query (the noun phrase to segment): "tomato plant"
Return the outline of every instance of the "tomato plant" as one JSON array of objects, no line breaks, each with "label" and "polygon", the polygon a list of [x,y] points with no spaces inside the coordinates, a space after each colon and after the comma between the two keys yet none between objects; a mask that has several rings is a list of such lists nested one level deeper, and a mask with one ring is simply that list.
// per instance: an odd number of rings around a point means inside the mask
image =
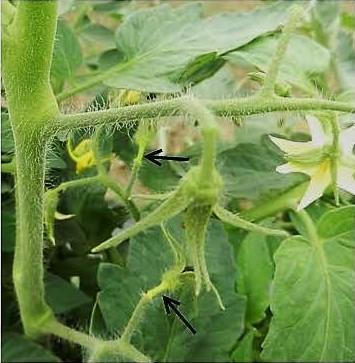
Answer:
[{"label": "tomato plant", "polygon": [[[2,177],[3,326],[3,362],[33,361],[234,362],[273,361],[345,362],[355,360],[354,291],[355,155],[353,40],[354,16],[348,1],[266,2],[258,6],[248,1],[164,3],[157,1],[50,1],[23,0],[2,2],[2,55],[4,95],[2,105]],[[226,13],[220,13],[219,6],[226,7]]]}]

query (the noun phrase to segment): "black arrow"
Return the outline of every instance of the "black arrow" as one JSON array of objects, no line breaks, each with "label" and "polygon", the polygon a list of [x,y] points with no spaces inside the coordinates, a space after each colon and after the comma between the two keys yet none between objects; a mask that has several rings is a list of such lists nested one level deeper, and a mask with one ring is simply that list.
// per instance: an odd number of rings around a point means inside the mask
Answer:
[{"label": "black arrow", "polygon": [[171,314],[170,313],[172,309],[174,312],[181,320],[186,326],[193,334],[196,334],[196,331],[191,325],[180,312],[176,306],[176,305],[179,306],[180,304],[180,302],[174,299],[164,295],[162,295],[163,300],[165,309],[167,314]]},{"label": "black arrow", "polygon": [[163,151],[162,149],[158,149],[158,150],[153,151],[143,156],[145,158],[157,165],[160,166],[162,165],[160,161],[158,161],[158,159],[163,160],[185,161],[187,161],[190,159],[187,157],[167,156],[161,155],[157,155],[159,154]]}]

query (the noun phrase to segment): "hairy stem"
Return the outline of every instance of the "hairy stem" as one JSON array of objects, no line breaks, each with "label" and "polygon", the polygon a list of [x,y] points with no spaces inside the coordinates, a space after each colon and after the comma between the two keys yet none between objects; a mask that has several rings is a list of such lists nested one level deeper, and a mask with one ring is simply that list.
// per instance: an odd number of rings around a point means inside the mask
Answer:
[{"label": "hairy stem", "polygon": [[[43,271],[43,203],[45,147],[39,134],[34,134],[30,136],[21,138],[16,150],[16,193],[17,215],[17,230],[15,252],[13,266],[13,279],[24,329],[26,334],[35,337],[40,333],[40,327],[46,319],[52,318],[52,313],[45,301],[44,296]],[[30,154],[31,160],[28,159]]]},{"label": "hairy stem", "polygon": [[126,327],[125,328],[123,333],[120,339],[125,342],[129,342],[131,339],[133,334],[137,328],[139,323],[142,319],[144,312],[149,303],[157,296],[171,288],[171,284],[167,281],[163,279],[159,285],[149,290],[142,295],[131,316]]},{"label": "hairy stem", "polygon": [[[58,131],[75,129],[108,124],[124,124],[128,125],[143,119],[159,118],[165,116],[171,116],[183,114],[184,112],[181,106],[185,99],[183,98],[122,107],[99,111],[60,116],[50,124],[47,125],[46,129],[48,136],[55,135]],[[331,110],[351,113],[355,113],[355,104],[320,99],[306,98],[284,98],[275,96],[269,99],[261,99],[257,97],[250,97],[227,100],[209,101],[202,101],[215,115],[228,117],[245,116],[281,111]]]},{"label": "hairy stem", "polygon": [[49,333],[71,342],[79,345],[86,348],[90,349],[100,341],[99,339],[66,326],[55,320],[52,320],[47,323],[43,325],[42,330],[47,334]]},{"label": "hairy stem", "polygon": [[14,158],[11,162],[7,163],[2,163],[1,166],[1,172],[4,173],[15,174],[16,168],[15,160]]},{"label": "hairy stem", "polygon": [[303,12],[303,8],[297,5],[290,9],[290,15],[287,23],[284,28],[278,44],[274,55],[265,78],[264,84],[260,92],[260,96],[272,96],[274,93],[275,84],[277,80],[277,76],[288,46],[290,39],[291,35],[294,31],[296,27],[297,23],[301,16]]},{"label": "hairy stem", "polygon": [[49,191],[53,191],[60,192],[67,190],[68,188],[72,188],[84,186],[98,183],[100,180],[98,176],[92,176],[94,177],[89,177],[85,178],[70,180],[62,183],[55,188],[49,190]]},{"label": "hairy stem", "polygon": [[183,106],[191,116],[192,116],[198,121],[201,128],[203,143],[202,153],[200,165],[201,165],[200,178],[201,182],[204,183],[209,182],[214,176],[213,174],[215,169],[216,151],[216,141],[218,134],[218,126],[215,120],[215,117],[209,109],[199,101],[192,99],[186,101]]},{"label": "hairy stem", "polygon": [[255,224],[243,219],[238,216],[219,206],[215,206],[213,211],[217,216],[219,218],[224,222],[232,225],[239,228],[254,232],[256,232],[267,235],[282,236],[286,237],[289,235],[286,231],[268,228]]},{"label": "hairy stem", "polygon": [[121,341],[121,339],[105,341],[102,340],[68,327],[53,319],[42,325],[42,330],[44,334],[52,334],[66,340],[84,347],[92,352],[88,360],[90,362],[98,362],[103,361],[109,357],[119,356],[126,360],[137,362],[151,362],[151,360],[129,343]]},{"label": "hairy stem", "polygon": [[112,237],[94,248],[93,248],[92,252],[96,253],[111,247],[117,246],[125,240],[134,236],[146,229],[160,224],[162,221],[173,217],[179,213],[186,208],[189,203],[189,199],[178,189],[170,198],[166,200],[156,209],[151,213],[133,225],[117,235]]},{"label": "hairy stem", "polygon": [[140,144],[138,150],[138,152],[134,160],[133,159],[133,164],[130,178],[126,189],[125,194],[127,198],[131,199],[131,196],[132,190],[137,179],[139,170],[142,164],[144,154],[146,147],[144,144]]},{"label": "hairy stem", "polygon": [[309,215],[305,210],[300,210],[296,212],[294,213],[296,213],[299,220],[301,221],[309,239],[311,241],[317,246],[320,244],[320,239],[319,239],[316,227],[312,219]]},{"label": "hairy stem", "polygon": [[131,199],[127,198],[125,192],[119,184],[106,173],[99,175],[99,179],[102,184],[113,191],[123,203],[124,203],[131,215],[134,219],[135,221],[139,221],[140,217],[140,213],[139,210],[136,205]]},{"label": "hairy stem", "polygon": [[286,191],[282,194],[259,204],[255,206],[248,210],[241,212],[239,216],[244,219],[250,221],[258,221],[264,219],[277,213],[297,206],[299,202],[307,188],[309,182],[304,182]]},{"label": "hairy stem", "polygon": [[13,266],[13,280],[25,334],[36,337],[42,333],[41,326],[53,318],[53,313],[45,301],[44,295],[43,272],[43,209],[45,154],[46,149],[45,140],[42,130],[43,125],[57,117],[59,113],[55,98],[50,86],[49,77],[54,38],[56,30],[56,17],[57,3],[53,1],[19,1],[13,20],[7,29],[10,36],[3,49],[3,77],[10,117],[14,134],[16,167],[16,214],[17,220],[15,252]]},{"label": "hairy stem", "polygon": [[13,126],[24,126],[28,124],[39,123],[45,123],[58,113],[57,104],[51,88],[49,78],[54,38],[56,30],[56,19],[57,1],[19,1],[14,19],[8,29],[10,37],[9,41],[4,44],[3,53],[3,76],[10,116]]},{"label": "hairy stem", "polygon": [[103,72],[93,76],[86,81],[70,89],[65,90],[56,96],[59,103],[73,96],[89,89],[100,84],[114,75],[115,76],[119,75],[120,71],[124,70],[131,64],[129,63],[121,63]]},{"label": "hairy stem", "polygon": [[131,200],[126,194],[123,188],[118,181],[114,180],[110,175],[104,163],[107,159],[100,149],[100,143],[104,142],[106,136],[104,127],[99,127],[96,131],[95,135],[93,139],[93,151],[97,169],[98,173],[98,178],[101,183],[105,186],[113,191],[116,195],[124,204],[128,210],[133,219],[137,222],[140,218],[140,214],[139,210],[134,201]]},{"label": "hairy stem", "polygon": [[332,187],[336,205],[338,206],[339,204],[339,193],[337,184],[338,164],[338,160],[340,152],[339,147],[339,136],[340,132],[337,118],[338,117],[334,114],[329,115],[329,116],[331,127],[333,137],[331,156],[330,163],[331,161],[331,169]]}]

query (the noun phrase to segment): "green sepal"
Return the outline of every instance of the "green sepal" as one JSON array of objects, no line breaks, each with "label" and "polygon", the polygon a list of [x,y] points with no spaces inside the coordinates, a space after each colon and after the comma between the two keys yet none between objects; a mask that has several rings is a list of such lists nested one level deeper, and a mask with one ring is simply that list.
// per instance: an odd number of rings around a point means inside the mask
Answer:
[{"label": "green sepal", "polygon": [[50,190],[45,193],[44,198],[44,223],[45,225],[48,238],[54,246],[55,244],[54,227],[55,219],[55,215],[57,207],[59,200],[59,193],[54,190]]},{"label": "green sepal", "polygon": [[216,288],[212,282],[209,275],[205,255],[205,246],[206,232],[207,228],[213,208],[212,205],[202,205],[198,203],[192,203],[187,209],[184,215],[184,222],[186,234],[187,255],[190,259],[194,270],[195,282],[195,296],[199,295],[203,286],[209,291],[212,290],[215,294],[222,311],[225,309],[221,298]]},{"label": "green sepal", "polygon": [[261,233],[266,235],[270,235],[286,237],[290,235],[286,231],[275,229],[264,227],[253,223],[243,219],[220,206],[216,205],[213,209],[213,211],[219,219],[221,219],[223,222],[242,229],[248,230],[248,231]]},{"label": "green sepal", "polygon": [[121,233],[109,239],[92,249],[92,252],[96,253],[111,247],[117,246],[124,241],[153,226],[161,224],[163,221],[173,217],[178,214],[185,209],[188,205],[190,201],[189,197],[183,190],[181,185],[172,195],[172,196],[163,202],[158,208],[148,215],[132,226],[128,228]]}]

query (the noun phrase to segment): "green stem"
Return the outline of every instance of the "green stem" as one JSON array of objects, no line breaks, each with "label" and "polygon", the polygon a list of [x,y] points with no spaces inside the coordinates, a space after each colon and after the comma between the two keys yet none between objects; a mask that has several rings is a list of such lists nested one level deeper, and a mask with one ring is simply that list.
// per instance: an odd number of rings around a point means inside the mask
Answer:
[{"label": "green stem", "polygon": [[92,77],[86,81],[76,86],[71,89],[66,90],[57,95],[57,102],[61,102],[75,95],[91,88],[100,84],[113,76],[117,77],[121,71],[125,70],[131,63],[127,62],[125,63],[121,63],[101,73]]},{"label": "green stem", "polygon": [[105,157],[100,150],[100,146],[104,141],[106,135],[104,127],[99,127],[96,131],[93,140],[93,148],[92,148],[98,173],[97,177],[102,184],[113,191],[124,204],[136,222],[140,219],[140,213],[137,207],[133,201],[127,196],[122,187],[119,183],[110,176],[106,167],[104,164]]},{"label": "green stem", "polygon": [[[81,113],[69,115],[62,115],[46,126],[46,131],[49,136],[55,135],[58,131],[65,130],[69,130],[107,124],[124,124],[128,125],[143,119],[149,119],[183,114],[181,105],[185,100],[182,98],[149,103],[93,112]],[[351,113],[355,113],[355,105],[349,103],[309,98],[284,98],[275,96],[269,99],[261,99],[257,97],[249,97],[229,100],[207,101],[203,103],[215,114],[219,116],[229,117],[246,116],[265,113],[283,111],[331,110]]]},{"label": "green stem", "polygon": [[64,325],[53,319],[49,321],[42,326],[42,331],[44,335],[49,333],[86,348],[92,353],[89,359],[90,362],[98,362],[113,356],[119,356],[126,360],[138,362],[152,362],[149,358],[139,351],[132,345],[119,339],[115,340],[105,341],[75,330]]},{"label": "green stem", "polygon": [[159,295],[166,291],[170,290],[174,290],[179,285],[180,269],[182,268],[176,265],[171,269],[164,273],[160,284],[154,287],[143,294],[135,308],[121,337],[119,342],[125,343],[129,343],[135,330],[137,329],[138,325],[142,319],[145,310],[149,303],[155,298]]},{"label": "green stem", "polygon": [[172,192],[168,192],[166,193],[148,194],[134,194],[130,197],[133,199],[143,199],[156,201],[160,201],[164,200],[168,198],[172,195]]},{"label": "green stem", "polygon": [[302,223],[306,231],[308,239],[318,246],[320,243],[320,239],[319,239],[316,227],[313,221],[309,215],[305,210],[301,210],[296,212],[298,218]]},{"label": "green stem", "polygon": [[45,334],[49,333],[76,344],[89,349],[101,342],[99,339],[73,329],[68,327],[53,319],[49,321],[43,325],[42,329]]},{"label": "green stem", "polygon": [[263,86],[259,94],[264,97],[271,96],[273,95],[278,73],[286,52],[290,39],[291,35],[294,31],[296,27],[298,21],[303,13],[303,9],[296,5],[290,9],[290,14],[289,19],[284,28],[279,41],[274,55],[265,78]]},{"label": "green stem", "polygon": [[336,205],[338,206],[339,204],[339,193],[337,185],[338,173],[338,160],[340,155],[339,144],[339,133],[340,135],[338,120],[337,121],[337,116],[334,114],[330,114],[332,115],[329,115],[332,133],[333,137],[331,156],[330,160],[331,164],[331,168],[332,186],[334,196]]},{"label": "green stem", "polygon": [[215,206],[213,211],[217,216],[219,218],[224,222],[239,228],[241,228],[249,231],[261,233],[266,235],[270,235],[287,237],[289,235],[286,231],[268,228],[255,224],[243,219],[238,216],[219,206]]},{"label": "green stem", "polygon": [[117,358],[121,358],[119,361],[129,362],[152,363],[152,361],[149,357],[145,355],[130,344],[122,341],[114,340],[109,341],[101,341],[95,346],[91,347],[91,353],[87,360],[90,363],[105,362],[109,359],[117,362]]},{"label": "green stem", "polygon": [[92,176],[94,177],[89,177],[85,178],[72,180],[61,183],[60,185],[53,189],[48,190],[52,191],[61,192],[67,190],[68,188],[72,188],[84,186],[97,183],[101,180],[98,176]]},{"label": "green stem", "polygon": [[216,156],[216,147],[217,129],[210,129],[206,130],[202,130],[203,142],[202,157],[201,155],[200,168],[201,166],[199,178],[203,184],[207,182],[209,183],[213,180],[214,176]]},{"label": "green stem", "polygon": [[164,236],[168,242],[169,246],[171,249],[173,253],[174,257],[174,261],[176,265],[182,265],[183,268],[185,265],[185,257],[183,253],[182,252],[180,245],[176,240],[170,233],[164,223],[162,221],[161,226],[161,228],[164,235]]},{"label": "green stem", "polygon": [[1,164],[1,171],[2,173],[15,174],[16,169],[16,165],[14,159],[10,162],[9,163],[5,163]]},{"label": "green stem", "polygon": [[142,295],[131,316],[126,327],[125,328],[123,333],[121,336],[121,340],[128,343],[131,339],[133,334],[142,320],[145,310],[150,302],[158,295],[162,293],[168,289],[169,285],[163,280],[160,284]]},{"label": "green stem", "polygon": [[125,240],[134,236],[146,229],[160,224],[162,221],[173,217],[185,209],[189,202],[189,198],[185,194],[185,192],[181,187],[175,191],[170,198],[166,200],[156,209],[148,215],[139,221],[135,224],[123,231],[119,234],[112,237],[94,248],[93,248],[92,252],[96,253],[111,247],[117,246]]},{"label": "green stem", "polygon": [[9,28],[10,40],[3,45],[3,76],[10,116],[13,127],[20,126],[26,132],[26,125],[31,126],[35,123],[46,123],[59,113],[56,101],[51,87],[49,78],[56,24],[57,1],[19,1],[14,19]]},{"label": "green stem", "polygon": [[286,191],[280,195],[259,204],[248,210],[244,211],[240,213],[240,217],[249,221],[256,221],[264,219],[277,213],[297,206],[309,183],[310,182],[304,182],[291,189]]},{"label": "green stem", "polygon": [[50,85],[49,78],[56,24],[57,5],[56,1],[19,1],[15,16],[8,28],[10,37],[3,47],[3,77],[10,117],[14,134],[16,167],[16,212],[17,222],[15,251],[13,265],[13,280],[25,334],[36,337],[42,333],[41,326],[53,318],[53,313],[45,301],[44,295],[43,272],[43,214],[44,176],[46,147],[45,138],[41,129],[47,123],[58,117],[59,111]]},{"label": "green stem", "polygon": [[[44,295],[43,272],[43,208],[45,149],[41,135],[34,134],[28,137],[22,137],[16,150],[16,186],[17,220],[17,230],[15,252],[13,266],[13,279],[23,324],[24,330],[27,335],[36,337],[40,332],[40,327],[47,319],[52,318],[52,313],[45,301]],[[32,162],[28,161],[31,154]]]},{"label": "green stem", "polygon": [[102,174],[99,174],[98,178],[103,185],[112,190],[125,205],[133,218],[137,221],[140,219],[140,214],[139,210],[135,204],[132,200],[127,198],[125,193],[124,191],[119,184],[106,173]]},{"label": "green stem", "polygon": [[209,183],[214,177],[216,154],[216,141],[218,134],[218,126],[215,120],[214,114],[201,102],[195,99],[186,99],[182,105],[183,109],[186,109],[188,113],[197,120],[201,128],[203,143],[202,153],[200,165],[200,180],[204,183]]},{"label": "green stem", "polygon": [[138,152],[137,155],[133,161],[133,164],[130,178],[126,189],[125,194],[127,198],[131,198],[131,195],[133,187],[136,181],[138,176],[138,172],[142,164],[143,159],[146,146],[145,144],[139,144]]}]

